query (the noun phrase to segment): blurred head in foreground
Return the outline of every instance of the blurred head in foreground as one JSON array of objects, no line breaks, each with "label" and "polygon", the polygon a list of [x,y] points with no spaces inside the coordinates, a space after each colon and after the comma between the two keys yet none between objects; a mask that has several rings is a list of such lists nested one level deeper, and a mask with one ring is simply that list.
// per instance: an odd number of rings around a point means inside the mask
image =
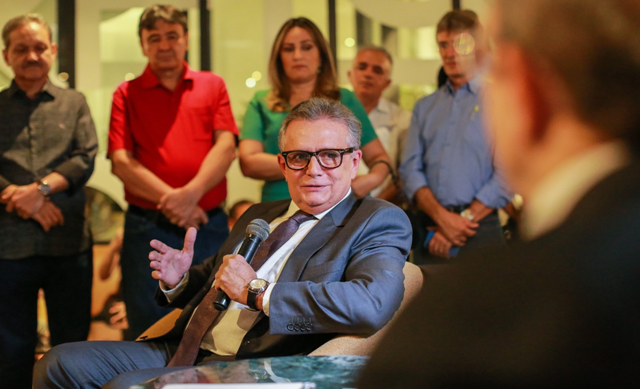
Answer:
[{"label": "blurred head in foreground", "polygon": [[550,170],[560,162],[594,145],[613,139],[623,139],[631,148],[637,145],[640,128],[640,111],[637,106],[640,99],[640,2],[633,0],[539,0],[523,1],[497,0],[488,27],[489,36],[494,45],[488,92],[489,126],[495,139],[497,158],[503,164],[509,181],[517,192],[527,196],[532,187]]},{"label": "blurred head in foreground", "polygon": [[250,200],[242,199],[233,204],[229,209],[228,214],[228,226],[230,231],[235,224],[235,223],[244,213],[247,209],[251,207],[254,203]]},{"label": "blurred head in foreground", "polygon": [[457,265],[425,269],[428,276],[418,296],[400,313],[381,340],[362,375],[358,388],[456,387],[473,388],[546,388],[581,387],[640,388],[640,282],[640,242],[637,237],[640,224],[640,162],[636,155],[640,125],[640,4],[638,0],[496,0],[487,31],[494,44],[487,90],[488,125],[495,141],[495,154],[513,188],[524,197],[523,227],[528,231],[527,239],[496,250],[472,253]]}]

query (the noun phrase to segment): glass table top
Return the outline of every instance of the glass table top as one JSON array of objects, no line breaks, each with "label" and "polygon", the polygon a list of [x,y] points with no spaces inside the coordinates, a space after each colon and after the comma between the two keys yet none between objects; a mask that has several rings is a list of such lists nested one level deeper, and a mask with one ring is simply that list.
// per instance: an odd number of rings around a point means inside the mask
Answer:
[{"label": "glass table top", "polygon": [[355,388],[358,375],[367,362],[368,357],[360,356],[320,356],[316,357],[302,356],[288,356],[223,362],[217,361],[166,374],[136,386],[131,389],[160,389],[169,384],[222,383],[283,383],[302,382],[311,383],[305,387],[318,389],[349,388]]}]

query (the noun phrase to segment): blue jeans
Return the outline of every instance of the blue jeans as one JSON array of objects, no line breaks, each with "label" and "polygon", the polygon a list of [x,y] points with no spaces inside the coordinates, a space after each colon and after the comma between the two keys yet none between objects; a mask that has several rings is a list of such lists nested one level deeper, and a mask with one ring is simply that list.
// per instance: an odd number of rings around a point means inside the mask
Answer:
[{"label": "blue jeans", "polygon": [[[149,244],[151,240],[156,239],[173,248],[182,249],[186,230],[173,224],[160,212],[152,210],[145,210],[131,205],[126,214],[123,242],[120,259],[122,275],[121,287],[128,317],[130,338],[134,339],[171,310],[157,306],[154,296],[158,286],[158,281],[152,278],[148,257],[152,249]],[[207,258],[215,255],[224,241],[229,236],[227,217],[223,210],[219,207],[207,212],[210,221],[206,225],[202,225],[198,231],[194,249],[193,265],[200,264]]]},{"label": "blue jeans", "polygon": [[38,291],[41,287],[45,293],[51,342],[53,346],[68,342],[86,340],[89,332],[91,317],[91,294],[93,271],[93,262],[92,251],[81,254],[55,257],[39,256],[16,260],[8,260],[0,259],[0,282],[4,296],[0,304],[0,388],[31,388],[32,371],[37,337],[37,303]]},{"label": "blue jeans", "polygon": [[[169,347],[162,342],[94,342],[69,343],[53,348],[36,364],[34,374],[34,388],[43,389],[63,388],[68,389],[79,389],[100,388],[121,374],[127,373],[111,382],[107,387],[112,388],[126,388],[130,386],[171,371],[171,368],[164,368],[172,353]],[[186,369],[182,367],[175,370]]]}]

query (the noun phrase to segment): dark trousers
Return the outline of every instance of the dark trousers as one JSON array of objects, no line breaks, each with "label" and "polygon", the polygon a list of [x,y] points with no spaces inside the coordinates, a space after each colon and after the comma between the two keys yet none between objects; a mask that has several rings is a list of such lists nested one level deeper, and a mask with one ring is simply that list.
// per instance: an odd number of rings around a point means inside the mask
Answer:
[{"label": "dark trousers", "polygon": [[83,254],[59,257],[39,256],[16,260],[8,260],[0,259],[0,283],[4,296],[0,303],[0,387],[16,389],[31,388],[32,373],[37,336],[37,298],[40,287],[44,290],[52,345],[83,340],[88,336],[91,319],[91,292],[93,272],[93,262],[92,251]]},{"label": "dark trousers", "polygon": [[[465,245],[461,247],[456,258],[464,257],[466,253],[475,251],[487,246],[506,244],[506,240],[499,221],[497,211],[495,211],[479,221],[479,226],[476,230],[476,235],[468,239]],[[430,217],[423,212],[419,211],[410,215],[413,228],[413,262],[418,265],[431,264],[439,264],[452,263],[452,260],[439,257],[430,254],[428,244],[425,248],[425,241],[427,237],[428,227],[435,227],[436,225]]]},{"label": "dark trousers", "polygon": [[[126,307],[131,338],[127,340],[133,340],[172,309],[158,307],[154,297],[159,282],[152,278],[148,256],[152,249],[149,244],[151,240],[156,239],[173,248],[182,249],[186,230],[173,224],[158,211],[142,209],[131,205],[126,214],[123,242],[120,261],[122,274],[122,294]],[[223,210],[218,207],[208,212],[209,223],[200,227],[197,234],[194,251],[194,256],[192,264],[200,264],[207,258],[215,255],[224,241],[229,236],[227,217]]]},{"label": "dark trousers", "polygon": [[[165,367],[175,352],[178,346],[178,342],[148,341],[150,342],[112,341],[67,343],[53,348],[36,364],[34,376],[34,388],[41,389],[88,389],[92,388],[115,389],[127,389],[132,386],[164,374],[186,369],[192,378],[184,377],[184,383],[196,383],[194,372],[191,367]],[[223,357],[201,350],[196,359],[196,365],[201,365],[215,360],[228,361],[234,357]]]}]

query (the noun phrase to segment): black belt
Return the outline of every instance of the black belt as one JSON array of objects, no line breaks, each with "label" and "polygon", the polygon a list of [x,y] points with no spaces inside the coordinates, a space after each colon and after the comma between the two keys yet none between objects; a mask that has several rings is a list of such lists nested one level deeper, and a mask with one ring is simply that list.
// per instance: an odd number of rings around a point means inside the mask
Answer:
[{"label": "black belt", "polygon": [[465,210],[465,209],[469,208],[470,204],[468,205],[452,206],[444,207],[450,212],[451,212],[459,214]]},{"label": "black belt", "polygon": [[[466,205],[468,206],[456,206],[444,207],[450,212],[452,212],[457,214],[461,214],[464,210],[468,209],[470,205]],[[487,216],[497,214],[497,209],[493,209],[492,212],[487,215]]]}]

